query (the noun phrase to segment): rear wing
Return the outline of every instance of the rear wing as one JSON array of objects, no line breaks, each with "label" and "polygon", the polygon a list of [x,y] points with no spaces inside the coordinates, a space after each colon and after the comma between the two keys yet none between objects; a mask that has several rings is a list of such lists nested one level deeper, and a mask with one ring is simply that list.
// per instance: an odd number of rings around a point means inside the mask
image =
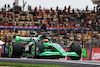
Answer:
[{"label": "rear wing", "polygon": [[24,37],[16,36],[15,39],[17,42],[24,41],[33,41],[37,40],[37,37]]}]

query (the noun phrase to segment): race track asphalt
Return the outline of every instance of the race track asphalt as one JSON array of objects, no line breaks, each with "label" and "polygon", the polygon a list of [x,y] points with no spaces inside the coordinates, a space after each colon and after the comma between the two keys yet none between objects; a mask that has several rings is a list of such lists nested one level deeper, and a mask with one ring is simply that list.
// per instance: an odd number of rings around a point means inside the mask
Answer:
[{"label": "race track asphalt", "polygon": [[21,63],[34,64],[44,64],[49,65],[47,64],[52,65],[56,65],[69,66],[82,67],[100,67],[100,61],[81,61],[73,60],[75,61],[69,60],[59,60],[45,59],[33,59],[19,58],[0,58],[0,62],[6,62],[17,63]]}]

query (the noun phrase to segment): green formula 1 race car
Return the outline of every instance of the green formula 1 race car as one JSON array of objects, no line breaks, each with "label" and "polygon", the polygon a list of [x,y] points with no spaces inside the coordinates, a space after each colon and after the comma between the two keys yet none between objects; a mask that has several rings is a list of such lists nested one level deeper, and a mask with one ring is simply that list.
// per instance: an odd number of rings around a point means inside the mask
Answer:
[{"label": "green formula 1 race car", "polygon": [[[55,43],[53,43],[51,39],[46,36],[46,34],[42,34],[42,35],[37,36],[39,37],[24,37],[16,36],[15,38],[16,42],[11,42],[10,46],[9,47],[9,52],[8,50],[9,57],[18,57],[25,56],[29,56],[33,58],[60,58],[68,56],[71,57],[72,60],[79,60],[81,57],[81,47],[79,43],[73,43],[68,47],[66,48],[69,48],[69,52],[66,52],[63,47],[59,44]],[[22,42],[26,41],[29,43],[25,45],[26,44],[22,45],[21,42],[22,40]]]}]

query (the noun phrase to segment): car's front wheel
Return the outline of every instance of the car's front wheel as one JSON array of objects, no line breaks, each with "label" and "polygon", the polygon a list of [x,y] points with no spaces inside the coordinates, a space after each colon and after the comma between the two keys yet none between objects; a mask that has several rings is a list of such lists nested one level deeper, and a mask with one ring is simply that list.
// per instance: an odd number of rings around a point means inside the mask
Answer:
[{"label": "car's front wheel", "polygon": [[70,58],[73,60],[80,60],[81,58],[81,47],[79,43],[72,43],[70,46],[70,50],[71,52],[75,52],[80,56],[74,57],[74,56]]}]

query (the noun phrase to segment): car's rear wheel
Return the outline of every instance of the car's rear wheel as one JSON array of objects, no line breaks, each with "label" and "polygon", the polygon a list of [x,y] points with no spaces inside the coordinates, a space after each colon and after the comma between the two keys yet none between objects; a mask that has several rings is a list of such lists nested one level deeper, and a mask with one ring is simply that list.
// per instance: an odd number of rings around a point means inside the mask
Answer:
[{"label": "car's rear wheel", "polygon": [[74,57],[74,56],[70,58],[73,60],[80,60],[81,56],[81,47],[79,43],[72,43],[70,46],[70,50],[71,52],[75,52],[80,56]]},{"label": "car's rear wheel", "polygon": [[40,56],[38,55],[43,52],[43,48],[44,48],[42,43],[40,42],[35,42],[32,46],[31,48],[31,52],[32,58],[36,58]]},{"label": "car's rear wheel", "polygon": [[20,42],[12,42],[12,43],[9,47],[9,54],[8,52],[9,56],[10,57],[15,58],[16,57],[20,57],[22,54],[22,46]]}]

